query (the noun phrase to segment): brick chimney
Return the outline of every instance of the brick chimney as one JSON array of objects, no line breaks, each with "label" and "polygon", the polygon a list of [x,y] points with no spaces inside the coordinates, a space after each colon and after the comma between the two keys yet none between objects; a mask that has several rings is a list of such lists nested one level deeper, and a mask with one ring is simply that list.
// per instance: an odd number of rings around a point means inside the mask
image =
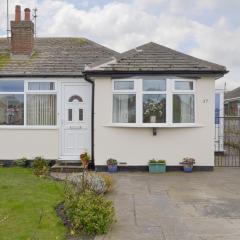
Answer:
[{"label": "brick chimney", "polygon": [[34,38],[34,25],[32,21],[30,19],[30,10],[31,9],[27,8],[24,10],[25,14],[25,19],[21,21],[21,6],[17,5],[15,11],[15,21],[11,21],[11,52],[13,56],[16,55],[20,56],[22,55],[27,56],[31,56],[33,52]]}]

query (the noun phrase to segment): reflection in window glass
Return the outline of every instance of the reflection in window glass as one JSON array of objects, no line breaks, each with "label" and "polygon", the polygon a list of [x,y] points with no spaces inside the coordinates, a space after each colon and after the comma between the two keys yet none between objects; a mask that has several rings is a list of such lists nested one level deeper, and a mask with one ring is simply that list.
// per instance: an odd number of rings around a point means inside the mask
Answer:
[{"label": "reflection in window glass", "polygon": [[114,90],[133,90],[134,88],[134,81],[114,81]]},{"label": "reflection in window glass", "polygon": [[146,123],[165,123],[166,121],[166,95],[164,94],[144,94],[143,97],[143,122]]},{"label": "reflection in window glass", "polygon": [[215,124],[219,124],[219,119],[220,121],[219,117],[220,119],[220,94],[216,93],[215,96]]},{"label": "reflection in window glass", "polygon": [[53,82],[29,82],[28,85],[28,90],[55,90],[55,83]]},{"label": "reflection in window glass", "polygon": [[113,95],[113,122],[116,123],[135,123],[136,121],[136,95],[134,94],[117,94]]},{"label": "reflection in window glass", "polygon": [[191,81],[175,81],[175,89],[178,90],[193,90],[193,82]]},{"label": "reflection in window glass", "polygon": [[194,123],[195,119],[194,118],[194,95],[190,94],[174,94],[173,97],[173,122],[176,123]]},{"label": "reflection in window glass", "polygon": [[166,80],[143,80],[143,91],[165,91],[166,89]]},{"label": "reflection in window glass", "polygon": [[0,125],[23,125],[24,123],[24,95],[20,94],[15,95],[13,94],[9,95],[0,95]]},{"label": "reflection in window glass", "polygon": [[23,80],[19,81],[19,80],[14,81],[10,80],[4,80],[2,81],[1,79],[0,84],[0,92],[23,92],[24,90],[24,82]]}]

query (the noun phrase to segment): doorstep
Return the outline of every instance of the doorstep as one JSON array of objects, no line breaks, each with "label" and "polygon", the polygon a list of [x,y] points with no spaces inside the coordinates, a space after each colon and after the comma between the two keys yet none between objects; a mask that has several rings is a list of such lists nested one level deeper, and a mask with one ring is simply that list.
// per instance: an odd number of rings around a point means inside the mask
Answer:
[{"label": "doorstep", "polygon": [[51,172],[57,172],[68,173],[81,172],[83,171],[83,167],[80,161],[72,161],[74,162],[66,161],[57,161],[57,163],[50,168]]}]

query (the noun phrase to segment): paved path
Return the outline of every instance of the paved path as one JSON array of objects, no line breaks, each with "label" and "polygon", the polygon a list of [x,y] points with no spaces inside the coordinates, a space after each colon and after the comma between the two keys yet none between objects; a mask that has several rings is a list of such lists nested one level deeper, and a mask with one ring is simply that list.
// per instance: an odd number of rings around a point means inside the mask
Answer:
[{"label": "paved path", "polygon": [[120,173],[113,175],[116,181],[115,190],[108,197],[113,200],[117,214],[117,222],[113,227],[111,232],[107,236],[96,237],[96,239],[113,240],[240,240],[240,168],[216,168],[214,172],[199,172],[188,174],[180,172],[171,172],[160,175],[151,175],[147,173]]}]

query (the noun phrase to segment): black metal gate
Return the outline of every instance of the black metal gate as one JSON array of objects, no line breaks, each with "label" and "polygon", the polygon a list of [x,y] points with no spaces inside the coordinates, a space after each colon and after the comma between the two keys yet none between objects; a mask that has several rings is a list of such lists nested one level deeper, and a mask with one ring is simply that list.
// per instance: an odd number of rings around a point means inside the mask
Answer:
[{"label": "black metal gate", "polygon": [[215,166],[220,167],[240,167],[240,117],[217,117],[215,123]]}]

